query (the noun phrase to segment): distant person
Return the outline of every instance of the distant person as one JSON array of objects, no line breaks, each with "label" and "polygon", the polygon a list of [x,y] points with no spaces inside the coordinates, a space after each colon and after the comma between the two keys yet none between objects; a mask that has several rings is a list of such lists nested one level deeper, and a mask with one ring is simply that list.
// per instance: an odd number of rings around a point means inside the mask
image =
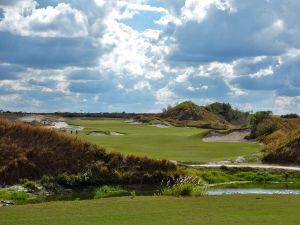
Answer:
[{"label": "distant person", "polygon": [[78,130],[76,130],[76,136],[78,134]]},{"label": "distant person", "polygon": [[71,135],[73,133],[72,129],[71,131]]}]

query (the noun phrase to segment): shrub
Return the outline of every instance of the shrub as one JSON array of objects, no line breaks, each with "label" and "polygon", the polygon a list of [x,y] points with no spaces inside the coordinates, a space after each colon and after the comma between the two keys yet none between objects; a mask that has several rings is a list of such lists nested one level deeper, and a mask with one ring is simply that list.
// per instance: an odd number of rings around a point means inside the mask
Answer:
[{"label": "shrub", "polygon": [[291,113],[291,114],[282,115],[281,118],[288,119],[292,119],[299,118],[299,115]]},{"label": "shrub", "polygon": [[31,196],[28,193],[24,192],[20,192],[5,190],[0,190],[0,199],[11,200],[25,200],[29,198]]},{"label": "shrub", "polygon": [[96,191],[94,198],[96,199],[108,197],[124,196],[129,194],[128,191],[122,189],[121,187],[117,186],[112,186],[104,185],[106,186],[99,187]]},{"label": "shrub", "polygon": [[170,187],[163,188],[162,192],[162,195],[173,196],[201,196],[205,194],[206,193],[206,189],[195,184],[189,183],[179,183],[181,184],[176,184]]},{"label": "shrub", "polygon": [[28,194],[25,192],[12,192],[11,195],[10,199],[13,200],[25,200],[29,198],[29,194]]},{"label": "shrub", "polygon": [[211,184],[218,183],[222,183],[227,182],[231,180],[231,176],[227,174],[220,171],[206,171],[201,174],[201,178],[205,181]]},{"label": "shrub", "polygon": [[251,116],[250,121],[250,125],[255,126],[257,125],[262,121],[271,115],[272,115],[272,112],[270,111],[259,111],[257,112]]},{"label": "shrub", "polygon": [[35,192],[39,190],[39,189],[36,183],[27,179],[24,179],[23,182],[22,186],[28,190],[32,192]]},{"label": "shrub", "polygon": [[270,134],[274,132],[280,128],[278,127],[277,123],[273,122],[274,123],[262,123],[258,124],[255,130],[255,133],[256,137],[260,137],[261,136]]}]

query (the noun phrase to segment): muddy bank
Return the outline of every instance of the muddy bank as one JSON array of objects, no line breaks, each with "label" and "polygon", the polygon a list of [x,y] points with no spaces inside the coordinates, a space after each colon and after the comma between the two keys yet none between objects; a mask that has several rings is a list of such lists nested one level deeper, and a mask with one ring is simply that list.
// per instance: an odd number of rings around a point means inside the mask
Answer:
[{"label": "muddy bank", "polygon": [[251,132],[251,130],[250,129],[246,129],[244,130],[238,130],[227,133],[221,133],[214,131],[209,132],[202,140],[205,142],[245,142],[254,141],[252,140],[248,140],[244,138],[249,135]]}]

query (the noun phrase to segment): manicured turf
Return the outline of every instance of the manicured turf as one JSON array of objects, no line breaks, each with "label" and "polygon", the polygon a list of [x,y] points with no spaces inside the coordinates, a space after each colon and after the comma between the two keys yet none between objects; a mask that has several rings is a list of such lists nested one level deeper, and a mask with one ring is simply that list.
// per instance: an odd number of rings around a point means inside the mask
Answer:
[{"label": "manicured turf", "polygon": [[271,195],[267,196],[249,195],[247,196],[237,195],[231,196],[208,196],[195,198],[191,197],[184,198],[170,197],[136,197],[134,200],[129,197],[111,198],[97,200],[65,202],[56,202],[0,208],[0,225],[6,225],[76,225],[135,225],[229,225],[298,225],[300,220],[300,196],[291,195],[289,196],[281,196]]},{"label": "manicured turf", "polygon": [[[224,160],[251,154],[259,150],[260,146],[254,143],[207,143],[202,141],[202,136],[208,131],[204,129],[192,128],[180,128],[176,127],[166,128],[159,128],[143,124],[141,125],[128,124],[120,120],[70,120],[69,123],[85,126],[85,130],[79,134],[81,138],[105,147],[113,151],[118,151],[127,154],[131,154],[147,156],[157,158],[163,158],[172,160],[202,162]],[[107,136],[103,137],[88,135],[87,134],[92,131],[113,131],[127,134],[122,136]]]}]

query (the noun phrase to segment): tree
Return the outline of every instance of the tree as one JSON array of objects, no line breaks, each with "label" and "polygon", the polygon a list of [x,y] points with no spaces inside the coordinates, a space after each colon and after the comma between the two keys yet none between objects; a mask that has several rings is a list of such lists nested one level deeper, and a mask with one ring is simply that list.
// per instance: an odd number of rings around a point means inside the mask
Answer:
[{"label": "tree", "polygon": [[259,111],[257,112],[251,116],[250,121],[250,125],[254,127],[256,126],[262,121],[268,117],[273,114],[272,111]]}]

